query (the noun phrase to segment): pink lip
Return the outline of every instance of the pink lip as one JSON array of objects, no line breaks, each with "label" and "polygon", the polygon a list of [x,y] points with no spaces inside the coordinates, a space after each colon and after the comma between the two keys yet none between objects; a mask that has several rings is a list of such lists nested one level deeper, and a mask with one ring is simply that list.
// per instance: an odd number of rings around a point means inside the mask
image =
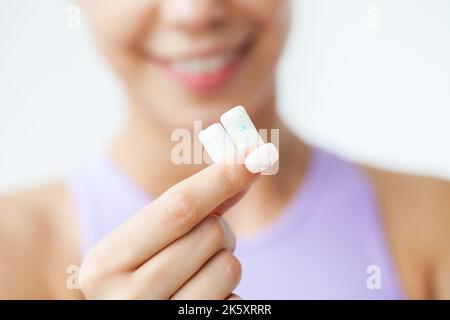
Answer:
[{"label": "pink lip", "polygon": [[[183,87],[189,90],[202,93],[219,89],[224,87],[226,84],[238,70],[242,64],[247,54],[251,49],[253,45],[253,38],[249,38],[240,44],[235,50],[235,57],[228,64],[223,66],[222,68],[210,73],[198,74],[188,73],[172,68],[171,60],[157,59],[152,60],[163,69],[170,78]],[[206,51],[196,56],[199,58],[208,56]],[[216,54],[220,52],[217,47],[215,50],[211,50],[210,54]],[[195,58],[195,56],[188,56],[191,58]]]},{"label": "pink lip", "polygon": [[199,74],[195,75],[190,73],[184,73],[173,69],[170,64],[166,64],[162,65],[163,68],[170,77],[178,83],[184,87],[190,90],[202,92],[216,90],[224,86],[227,82],[238,69],[243,59],[243,55],[237,55],[236,58],[222,68],[216,71],[210,73],[204,74]]}]

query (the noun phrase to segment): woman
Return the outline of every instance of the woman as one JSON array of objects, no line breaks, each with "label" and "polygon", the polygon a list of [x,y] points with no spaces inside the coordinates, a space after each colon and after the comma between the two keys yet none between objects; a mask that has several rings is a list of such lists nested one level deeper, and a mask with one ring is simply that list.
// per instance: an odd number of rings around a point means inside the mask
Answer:
[{"label": "woman", "polygon": [[[450,185],[436,179],[400,174],[359,166],[306,144],[285,127],[276,114],[275,70],[289,29],[291,1],[147,0],[81,0],[80,4],[89,18],[94,34],[105,57],[123,83],[128,99],[126,124],[107,153],[79,167],[62,180],[39,188],[4,197],[0,201],[1,236],[0,295],[5,298],[48,298],[235,299],[238,294],[244,298],[302,299],[317,298],[357,299],[450,298]],[[278,175],[260,177],[252,174],[242,165],[175,165],[171,158],[171,133],[178,128],[192,128],[194,121],[201,121],[204,127],[218,120],[221,114],[236,105],[244,105],[258,128],[280,129],[280,163]],[[82,264],[79,274],[81,290],[69,290],[67,267]]]}]

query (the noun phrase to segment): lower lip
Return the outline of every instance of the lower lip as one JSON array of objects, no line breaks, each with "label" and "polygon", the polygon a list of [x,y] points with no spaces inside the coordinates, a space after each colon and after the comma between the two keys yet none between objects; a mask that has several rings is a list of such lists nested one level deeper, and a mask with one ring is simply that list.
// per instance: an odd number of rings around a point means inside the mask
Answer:
[{"label": "lower lip", "polygon": [[206,74],[193,74],[181,72],[178,70],[174,70],[171,66],[167,64],[163,66],[164,69],[171,78],[176,82],[182,86],[190,90],[200,92],[205,92],[210,91],[217,90],[225,86],[231,77],[236,73],[244,58],[244,54],[240,54],[233,59],[229,64],[213,72]]}]

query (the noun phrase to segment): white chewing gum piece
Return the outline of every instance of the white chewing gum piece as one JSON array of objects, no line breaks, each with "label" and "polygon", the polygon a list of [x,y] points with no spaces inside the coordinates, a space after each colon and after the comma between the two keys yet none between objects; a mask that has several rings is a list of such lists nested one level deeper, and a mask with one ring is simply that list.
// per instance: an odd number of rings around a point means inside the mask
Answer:
[{"label": "white chewing gum piece", "polygon": [[220,119],[220,121],[236,147],[237,151],[242,150],[252,147],[261,145],[265,144],[254,125],[246,111],[244,107],[240,106],[237,106],[223,114]]},{"label": "white chewing gum piece", "polygon": [[200,142],[204,147],[215,164],[216,163],[225,163],[237,151],[232,141],[221,124],[215,123],[207,128],[200,132],[198,136]]}]

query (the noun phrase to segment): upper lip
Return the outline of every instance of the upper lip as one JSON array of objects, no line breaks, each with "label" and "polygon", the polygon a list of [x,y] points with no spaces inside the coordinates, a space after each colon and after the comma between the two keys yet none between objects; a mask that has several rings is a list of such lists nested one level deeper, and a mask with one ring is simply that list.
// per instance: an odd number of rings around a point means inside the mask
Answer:
[{"label": "upper lip", "polygon": [[252,37],[246,35],[241,41],[236,41],[232,44],[224,44],[224,43],[217,45],[199,48],[197,49],[191,50],[171,56],[157,56],[153,55],[151,58],[155,61],[161,63],[171,63],[177,61],[195,59],[199,59],[211,57],[215,55],[227,53],[233,53],[241,51],[247,49],[251,45],[252,41]]}]

